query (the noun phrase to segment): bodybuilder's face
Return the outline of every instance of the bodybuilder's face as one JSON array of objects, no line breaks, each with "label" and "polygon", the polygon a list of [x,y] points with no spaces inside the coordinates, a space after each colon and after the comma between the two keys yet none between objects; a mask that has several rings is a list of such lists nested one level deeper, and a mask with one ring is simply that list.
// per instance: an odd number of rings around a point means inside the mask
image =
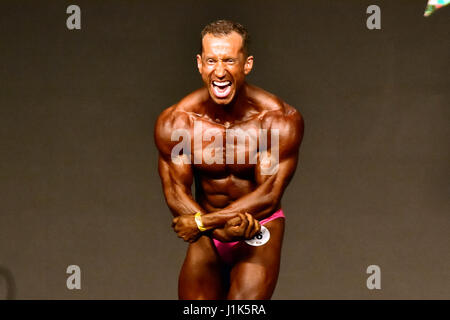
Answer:
[{"label": "bodybuilder's face", "polygon": [[203,51],[201,55],[197,55],[197,62],[199,71],[211,98],[216,104],[225,105],[229,104],[234,98],[244,82],[245,76],[251,71],[253,64],[253,56],[246,57],[242,50],[243,40],[239,34],[234,31],[228,35],[217,37],[211,34],[206,34],[202,41]]}]

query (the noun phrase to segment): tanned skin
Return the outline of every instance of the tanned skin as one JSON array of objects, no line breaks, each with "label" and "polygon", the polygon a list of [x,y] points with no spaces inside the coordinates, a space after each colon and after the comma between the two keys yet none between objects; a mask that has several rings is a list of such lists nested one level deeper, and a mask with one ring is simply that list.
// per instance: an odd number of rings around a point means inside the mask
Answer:
[{"label": "tanned skin", "polygon": [[[179,276],[179,299],[271,299],[278,277],[285,219],[276,219],[264,224],[270,230],[270,240],[262,246],[251,246],[242,241],[237,245],[232,266],[228,270],[221,260],[211,238],[226,242],[250,239],[261,229],[258,221],[267,218],[281,207],[280,202],[284,191],[294,174],[297,165],[299,149],[303,135],[304,125],[300,113],[277,97],[245,82],[245,76],[249,74],[253,66],[253,57],[244,53],[242,36],[234,31],[224,36],[205,35],[202,40],[203,49],[201,55],[197,55],[197,65],[205,86],[193,92],[174,105],[162,112],[155,125],[155,139],[159,152],[159,171],[166,201],[174,217],[172,227],[178,236],[189,243],[186,257]],[[279,166],[277,172],[271,175],[262,175],[262,163],[259,156],[256,164],[249,164],[248,149],[245,164],[217,164],[173,162],[171,156],[172,148],[180,141],[171,141],[172,132],[177,129],[187,129],[194,141],[194,121],[201,122],[203,131],[214,127],[225,137],[225,129],[268,129],[269,136],[272,129],[279,129]],[[231,92],[225,97],[215,94],[213,81],[231,81]],[[208,231],[200,233],[194,218],[196,212],[202,212],[202,221]],[[195,181],[196,194],[195,200],[190,189]],[[202,149],[212,142],[204,140]],[[195,144],[191,141],[193,151]],[[226,148],[224,139],[224,154]]]}]

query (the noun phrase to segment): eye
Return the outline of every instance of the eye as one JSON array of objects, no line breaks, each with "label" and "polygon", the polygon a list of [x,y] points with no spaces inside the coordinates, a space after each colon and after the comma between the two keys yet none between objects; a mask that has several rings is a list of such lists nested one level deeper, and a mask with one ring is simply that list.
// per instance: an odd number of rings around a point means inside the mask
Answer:
[{"label": "eye", "polygon": [[226,62],[229,64],[233,64],[237,61],[234,59],[230,58],[229,60],[228,58]]},{"label": "eye", "polygon": [[205,61],[209,64],[214,64],[215,63],[214,59],[210,58],[209,58]]}]

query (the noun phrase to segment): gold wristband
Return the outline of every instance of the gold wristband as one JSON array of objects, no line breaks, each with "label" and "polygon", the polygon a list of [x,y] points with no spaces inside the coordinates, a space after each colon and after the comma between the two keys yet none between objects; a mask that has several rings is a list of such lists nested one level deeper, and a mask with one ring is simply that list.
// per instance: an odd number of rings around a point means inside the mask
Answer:
[{"label": "gold wristband", "polygon": [[202,222],[201,216],[201,212],[197,212],[194,217],[195,217],[195,221],[199,230],[202,232],[207,230],[207,228],[205,228]]}]

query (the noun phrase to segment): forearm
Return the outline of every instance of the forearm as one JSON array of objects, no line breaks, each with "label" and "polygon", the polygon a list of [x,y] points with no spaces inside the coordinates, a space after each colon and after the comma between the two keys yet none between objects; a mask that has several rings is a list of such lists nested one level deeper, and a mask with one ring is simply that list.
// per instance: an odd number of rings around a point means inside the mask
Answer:
[{"label": "forearm", "polygon": [[229,206],[219,211],[202,215],[202,221],[204,226],[209,229],[213,228],[217,228],[222,226],[230,219],[236,217],[238,213],[249,213],[253,215],[257,220],[261,220],[269,216],[276,209],[276,205],[272,201],[264,204],[259,203],[254,205],[247,205],[247,203],[238,203]]},{"label": "forearm", "polygon": [[225,230],[225,228],[221,227],[222,228],[217,228],[210,231],[207,235],[211,238],[218,240],[221,242],[229,242],[240,241],[248,239],[245,235],[246,234],[243,234],[239,236],[234,235],[233,237],[230,237]]},{"label": "forearm", "polygon": [[191,168],[187,166],[176,167],[170,160],[165,160],[162,156],[159,159],[159,172],[162,184],[164,196],[167,204],[172,213],[175,217],[188,214],[195,214],[196,212],[200,212],[204,213],[204,211],[201,207],[193,198],[191,188],[193,177]]},{"label": "forearm", "polygon": [[225,231],[223,227],[219,228],[217,228],[209,231],[207,234],[210,237],[214,239],[218,240],[222,242],[230,242],[233,240],[228,237],[227,236]]},{"label": "forearm", "polygon": [[249,213],[259,220],[266,218],[275,210],[279,202],[280,196],[276,189],[270,189],[267,187],[262,187],[242,197],[223,209],[210,213],[204,214],[202,217],[202,222],[206,228],[215,228],[223,226],[228,220],[234,217],[239,213]]},{"label": "forearm", "polygon": [[175,217],[177,216],[189,214],[194,214],[198,212],[205,214],[204,209],[193,199],[192,195],[185,192],[176,188],[171,188],[166,192],[164,192],[167,204],[172,213]]}]

